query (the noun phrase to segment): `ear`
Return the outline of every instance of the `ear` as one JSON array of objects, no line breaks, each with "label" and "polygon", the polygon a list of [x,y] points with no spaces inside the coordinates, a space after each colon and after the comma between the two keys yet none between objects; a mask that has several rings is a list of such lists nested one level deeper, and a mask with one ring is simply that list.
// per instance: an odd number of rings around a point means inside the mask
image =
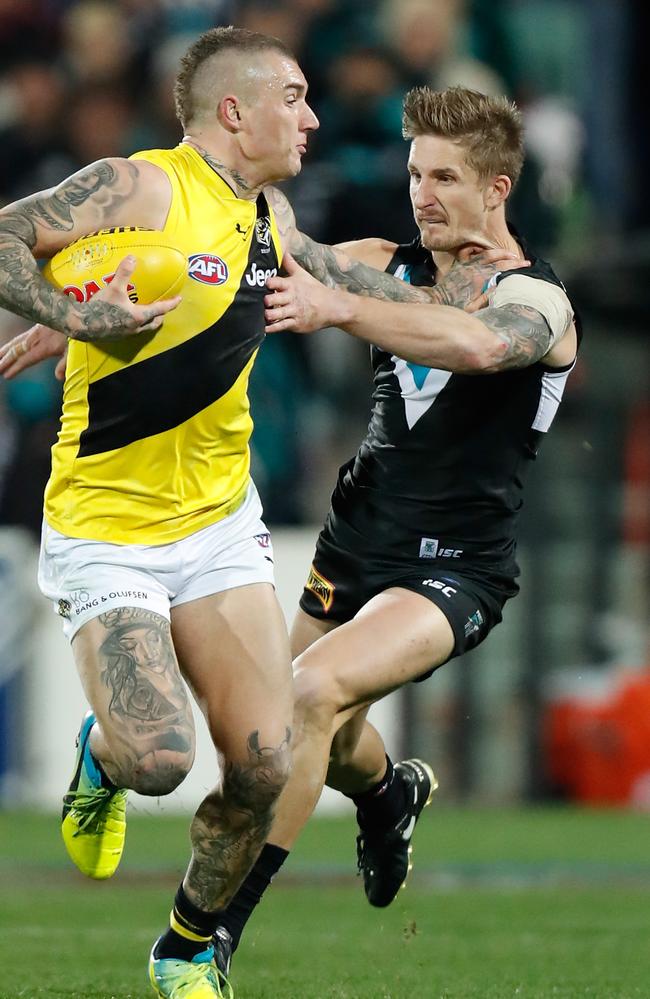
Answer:
[{"label": "ear", "polygon": [[217,108],[217,115],[218,119],[224,128],[231,133],[235,133],[239,131],[241,126],[240,101],[235,95],[226,95],[221,100]]},{"label": "ear", "polygon": [[487,209],[491,211],[503,205],[509,196],[513,184],[507,175],[497,175],[491,179],[485,190],[485,204]]}]

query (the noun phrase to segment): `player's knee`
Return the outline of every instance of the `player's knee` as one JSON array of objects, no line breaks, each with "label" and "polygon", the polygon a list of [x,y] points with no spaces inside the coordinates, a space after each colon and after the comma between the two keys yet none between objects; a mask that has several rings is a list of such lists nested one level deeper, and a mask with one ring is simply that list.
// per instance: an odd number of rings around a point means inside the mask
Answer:
[{"label": "player's knee", "polygon": [[228,809],[232,809],[241,816],[254,815],[260,818],[265,814],[271,812],[289,778],[291,769],[291,755],[288,746],[282,750],[269,750],[258,760],[245,764],[232,764],[227,767],[224,776],[222,791],[224,803]]},{"label": "player's knee", "polygon": [[177,789],[190,771],[193,760],[193,753],[184,753],[161,749],[149,753],[137,761],[133,766],[130,787],[141,794],[152,796],[166,795]]},{"label": "player's knee", "polygon": [[340,706],[341,699],[337,683],[328,670],[314,665],[304,667],[297,664],[294,671],[294,695],[295,701],[294,714],[296,730],[300,732],[304,729],[320,729],[329,731]]},{"label": "player's knee", "polygon": [[134,790],[145,795],[155,796],[168,794],[175,790],[187,776],[193,764],[195,749],[194,729],[177,726],[167,732],[158,734],[150,739],[147,745],[141,748],[131,765],[131,779],[128,785]]}]

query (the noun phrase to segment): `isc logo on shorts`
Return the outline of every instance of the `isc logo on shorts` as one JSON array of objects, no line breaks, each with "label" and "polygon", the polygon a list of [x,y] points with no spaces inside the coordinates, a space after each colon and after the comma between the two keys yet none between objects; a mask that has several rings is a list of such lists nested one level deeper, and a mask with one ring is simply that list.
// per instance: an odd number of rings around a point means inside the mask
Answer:
[{"label": "isc logo on shorts", "polygon": [[311,591],[319,600],[322,604],[326,614],[331,607],[336,586],[328,580],[317,571],[312,564],[307,581],[305,585],[305,589]]},{"label": "isc logo on shorts", "polygon": [[441,546],[438,539],[422,538],[420,542],[420,547],[419,554],[420,558],[459,558],[463,555],[463,550],[450,548]]},{"label": "isc logo on shorts", "polygon": [[215,255],[206,253],[199,253],[189,257],[188,275],[198,282],[214,286],[220,285],[226,282],[229,274],[227,264],[219,257]]},{"label": "isc logo on shorts", "polygon": [[422,581],[422,585],[436,589],[441,591],[446,597],[450,598],[457,593],[457,589],[449,585],[444,581],[436,579],[426,579]]}]

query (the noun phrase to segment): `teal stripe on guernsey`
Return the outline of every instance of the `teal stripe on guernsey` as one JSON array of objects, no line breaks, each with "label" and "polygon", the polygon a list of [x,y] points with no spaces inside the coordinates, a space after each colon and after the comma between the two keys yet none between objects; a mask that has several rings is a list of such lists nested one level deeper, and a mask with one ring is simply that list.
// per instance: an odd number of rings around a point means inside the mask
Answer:
[{"label": "teal stripe on guernsey", "polygon": [[[421,390],[428,374],[431,369],[428,367],[409,362],[406,362],[413,376],[416,387]],[[411,268],[408,264],[396,269],[395,276],[398,277],[406,283],[411,283]]]},{"label": "teal stripe on guernsey", "polygon": [[412,373],[417,388],[421,390],[428,375],[431,369],[428,367],[406,361],[408,367]]}]

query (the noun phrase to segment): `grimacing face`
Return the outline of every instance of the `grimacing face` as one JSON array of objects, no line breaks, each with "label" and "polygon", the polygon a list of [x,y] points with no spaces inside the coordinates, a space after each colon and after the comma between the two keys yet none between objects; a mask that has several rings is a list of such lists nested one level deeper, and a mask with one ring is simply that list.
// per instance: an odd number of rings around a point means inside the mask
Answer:
[{"label": "grimacing face", "polygon": [[265,173],[267,183],[294,176],[300,172],[302,157],[306,152],[309,133],[318,128],[319,121],[306,100],[307,84],[303,73],[294,61],[276,52],[264,53],[255,87],[255,99],[243,109],[245,127],[241,137],[242,151],[255,165]]},{"label": "grimacing face", "polygon": [[414,217],[420,231],[423,246],[430,251],[453,252],[487,230],[489,216],[486,199],[490,188],[466,162],[464,146],[454,140],[434,135],[421,135],[412,140],[408,163],[410,179],[409,188]]}]

